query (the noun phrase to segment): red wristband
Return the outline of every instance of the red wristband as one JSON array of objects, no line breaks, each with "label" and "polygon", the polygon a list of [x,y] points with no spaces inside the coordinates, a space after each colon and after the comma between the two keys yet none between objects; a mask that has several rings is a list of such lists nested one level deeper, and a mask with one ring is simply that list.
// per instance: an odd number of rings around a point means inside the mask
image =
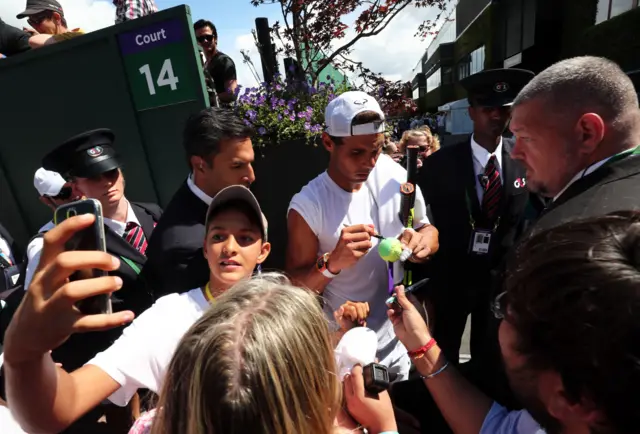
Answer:
[{"label": "red wristband", "polygon": [[411,357],[417,357],[425,354],[426,353],[438,343],[434,340],[436,339],[431,338],[425,345],[417,349],[412,351],[408,351],[408,355]]}]

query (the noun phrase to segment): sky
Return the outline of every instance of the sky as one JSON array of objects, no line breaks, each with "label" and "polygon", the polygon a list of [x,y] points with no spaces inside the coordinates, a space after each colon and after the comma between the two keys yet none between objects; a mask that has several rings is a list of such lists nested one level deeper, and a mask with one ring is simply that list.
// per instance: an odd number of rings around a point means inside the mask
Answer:
[{"label": "sky", "polygon": [[[363,61],[364,66],[381,73],[389,80],[400,80],[411,81],[412,71],[428,46],[429,40],[423,41],[413,35],[422,20],[435,18],[437,11],[432,9],[419,9],[409,6],[398,15],[386,29],[376,36],[360,40],[353,47],[352,60]],[[216,25],[219,37],[218,46],[219,50],[232,57],[236,64],[239,83],[244,86],[255,86],[256,82],[247,65],[243,64],[240,50],[248,50],[256,67],[261,75],[260,59],[250,30],[255,27],[255,17],[266,17],[272,23],[281,18],[279,5],[262,5],[258,7],[251,6],[250,0],[189,0],[187,3],[191,9],[193,21],[202,18],[210,20]],[[80,27],[87,32],[112,25],[115,15],[115,8],[110,0],[58,0],[62,5],[70,27]],[[0,17],[6,22],[18,27],[26,26],[26,20],[18,20],[14,17],[25,8],[26,0],[0,0]],[[177,0],[156,0],[159,9],[166,9],[186,2]]]}]

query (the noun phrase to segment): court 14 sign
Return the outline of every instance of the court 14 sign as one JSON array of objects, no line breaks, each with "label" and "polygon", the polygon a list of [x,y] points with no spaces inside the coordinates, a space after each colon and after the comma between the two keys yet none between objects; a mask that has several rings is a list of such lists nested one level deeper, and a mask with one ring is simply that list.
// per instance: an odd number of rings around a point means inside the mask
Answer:
[{"label": "court 14 sign", "polygon": [[191,81],[188,67],[194,60],[187,57],[194,51],[190,40],[185,33],[183,25],[180,20],[175,19],[162,22],[130,32],[119,35],[119,44],[123,57],[131,90],[137,110],[145,110],[184,102],[195,98],[195,87]]}]

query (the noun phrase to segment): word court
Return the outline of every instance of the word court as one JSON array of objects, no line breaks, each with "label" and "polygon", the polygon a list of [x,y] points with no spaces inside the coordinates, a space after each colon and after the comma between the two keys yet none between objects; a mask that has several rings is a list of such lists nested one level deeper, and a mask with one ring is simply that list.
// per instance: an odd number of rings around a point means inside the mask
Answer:
[{"label": "word court", "polygon": [[167,38],[164,27],[160,30],[149,34],[138,34],[135,38],[136,44],[140,46],[168,39]]}]

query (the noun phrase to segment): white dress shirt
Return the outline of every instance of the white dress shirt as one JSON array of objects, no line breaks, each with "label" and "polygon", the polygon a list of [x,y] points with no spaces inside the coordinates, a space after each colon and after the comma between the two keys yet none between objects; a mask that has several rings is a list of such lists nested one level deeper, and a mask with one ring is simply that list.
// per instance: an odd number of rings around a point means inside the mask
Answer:
[{"label": "white dress shirt", "polygon": [[109,218],[103,218],[104,224],[121,237],[124,236],[125,231],[127,224],[131,223],[135,223],[140,227],[140,223],[135,214],[131,206],[130,202],[127,201],[128,208],[126,217],[125,222],[116,221]]},{"label": "white dress shirt", "polygon": [[198,187],[197,187],[193,181],[193,174],[190,174],[187,180],[187,184],[189,188],[192,192],[195,195],[200,199],[208,206],[210,205],[213,199],[204,192]]},{"label": "white dress shirt", "polygon": [[482,204],[482,201],[484,193],[484,188],[480,182],[479,176],[484,175],[486,165],[488,164],[490,158],[495,155],[497,164],[497,169],[500,175],[501,182],[504,183],[502,167],[502,154],[503,140],[501,136],[500,142],[496,148],[495,152],[491,153],[477,143],[472,134],[471,141],[471,146],[473,157],[473,161],[475,177],[476,190],[479,203]]}]

